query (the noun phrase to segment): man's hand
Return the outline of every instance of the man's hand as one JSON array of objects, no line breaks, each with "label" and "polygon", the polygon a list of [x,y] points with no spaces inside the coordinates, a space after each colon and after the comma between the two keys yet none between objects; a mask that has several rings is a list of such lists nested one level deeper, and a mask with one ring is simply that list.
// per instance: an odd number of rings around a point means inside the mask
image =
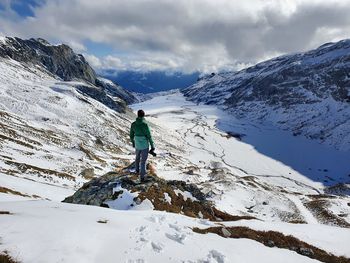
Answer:
[{"label": "man's hand", "polygon": [[153,146],[149,152],[152,156],[156,157],[158,155],[154,152],[155,150],[155,149]]}]

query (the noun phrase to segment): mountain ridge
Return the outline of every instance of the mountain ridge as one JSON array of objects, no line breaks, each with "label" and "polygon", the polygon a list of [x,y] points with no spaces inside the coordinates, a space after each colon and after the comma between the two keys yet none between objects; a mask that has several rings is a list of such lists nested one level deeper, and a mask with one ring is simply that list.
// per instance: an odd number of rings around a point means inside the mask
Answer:
[{"label": "mountain ridge", "polygon": [[24,40],[16,37],[4,37],[0,43],[0,57],[12,59],[21,63],[29,64],[28,66],[41,67],[64,81],[83,81],[87,84],[77,86],[77,90],[103,103],[112,109],[117,111],[126,112],[125,103],[129,104],[137,101],[136,97],[130,92],[112,82],[101,79],[81,54],[76,54],[67,44],[52,45],[47,41],[41,38]]},{"label": "mountain ridge", "polygon": [[265,122],[290,131],[295,135],[301,135],[340,149],[350,150],[350,110],[349,106],[350,98],[350,80],[348,72],[350,67],[350,40],[343,40],[335,43],[327,43],[314,50],[282,56],[262,62],[237,72],[213,74],[202,78],[192,86],[182,90],[185,96],[189,99],[199,103],[216,104],[240,118],[247,118],[255,122]]}]

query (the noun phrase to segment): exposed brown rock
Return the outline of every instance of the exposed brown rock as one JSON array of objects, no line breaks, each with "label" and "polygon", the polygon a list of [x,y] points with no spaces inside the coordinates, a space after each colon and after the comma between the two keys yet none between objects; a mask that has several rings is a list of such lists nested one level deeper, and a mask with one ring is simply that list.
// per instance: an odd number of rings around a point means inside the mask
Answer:
[{"label": "exposed brown rock", "polygon": [[[187,216],[198,218],[204,218],[213,221],[231,221],[245,219],[252,219],[255,217],[247,216],[239,216],[231,215],[223,211],[216,209],[213,203],[207,200],[205,196],[196,185],[187,183],[182,181],[167,181],[156,176],[149,176],[145,182],[139,184],[138,175],[130,173],[126,169],[116,172],[110,172],[85,184],[72,196],[66,198],[64,202],[92,205],[108,207],[107,202],[118,199],[123,191],[128,191],[137,194],[130,207],[138,205],[147,199],[153,204],[155,210],[165,211],[175,213],[183,214]],[[121,190],[116,192],[114,189],[117,185],[126,190]],[[185,197],[185,192],[191,193],[191,198]],[[172,201],[166,199],[166,194]]]},{"label": "exposed brown rock", "polygon": [[273,231],[260,231],[251,229],[247,227],[211,227],[206,229],[193,228],[194,232],[202,234],[213,233],[217,234],[225,238],[245,238],[254,240],[263,244],[269,247],[275,247],[287,249],[294,251],[299,254],[314,259],[318,260],[322,262],[331,263],[350,263],[350,259],[342,256],[336,256],[323,250],[316,247],[298,239],[290,235],[285,235],[279,232]]}]

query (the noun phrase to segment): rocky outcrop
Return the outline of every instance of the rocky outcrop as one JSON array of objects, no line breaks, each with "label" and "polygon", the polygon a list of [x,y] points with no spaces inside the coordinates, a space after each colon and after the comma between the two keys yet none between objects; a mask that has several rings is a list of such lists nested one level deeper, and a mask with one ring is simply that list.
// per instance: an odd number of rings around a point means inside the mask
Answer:
[{"label": "rocky outcrop", "polygon": [[155,176],[149,176],[146,182],[142,183],[138,183],[137,176],[126,171],[110,172],[98,178],[95,178],[85,184],[73,195],[66,198],[63,202],[109,207],[108,203],[115,201],[125,202],[125,200],[121,200],[123,196],[123,192],[133,193],[134,197],[129,204],[130,209],[141,204],[146,200],[152,203],[155,210],[165,211],[182,214],[192,217],[199,218],[203,218],[215,221],[231,221],[243,219],[253,219],[253,217],[247,216],[235,216],[216,209],[212,202],[208,201],[205,196],[195,184],[188,184],[182,181],[167,181]]},{"label": "rocky outcrop", "polygon": [[70,81],[74,80],[83,81],[82,85],[75,85],[78,91],[104,104],[108,107],[119,112],[126,112],[126,104],[130,104],[137,101],[136,97],[131,93],[111,81],[97,77],[97,75],[93,69],[81,54],[77,54],[68,46],[64,44],[58,45],[52,45],[45,40],[39,38],[35,39],[24,40],[19,38],[6,37],[4,41],[0,41],[0,57],[12,59],[30,66],[34,66],[39,65],[55,76],[60,78],[65,81]]},{"label": "rocky outcrop", "polygon": [[76,85],[75,87],[79,92],[100,102],[109,108],[114,110],[118,112],[125,113],[127,108],[126,102],[120,98],[114,98],[109,95],[108,94],[104,89],[103,87],[91,85]]},{"label": "rocky outcrop", "polygon": [[105,92],[109,95],[113,97],[117,97],[123,99],[127,104],[131,104],[137,102],[138,100],[133,93],[132,93],[118,85],[110,80],[102,78],[100,78],[100,77],[96,79],[96,85],[104,89]]},{"label": "rocky outcrop", "polygon": [[193,231],[197,233],[204,234],[212,233],[216,234],[225,238],[232,238],[237,239],[241,238],[250,239],[258,242],[268,247],[272,247],[286,249],[296,252],[300,255],[315,259],[321,262],[332,263],[349,263],[350,259],[343,256],[337,256],[319,248],[309,244],[293,236],[274,231],[261,231],[252,229],[244,226],[226,227],[211,227],[206,229],[194,228]]},{"label": "rocky outcrop", "polygon": [[40,39],[31,39],[25,40],[18,38],[7,37],[5,42],[0,42],[0,57],[10,58],[20,62],[30,63],[36,65],[41,65],[48,71],[66,81],[77,80],[84,80],[95,85],[96,77],[96,73],[91,67],[85,59],[83,55],[74,53],[74,51],[68,46],[64,44],[58,45],[51,45],[46,40]]}]

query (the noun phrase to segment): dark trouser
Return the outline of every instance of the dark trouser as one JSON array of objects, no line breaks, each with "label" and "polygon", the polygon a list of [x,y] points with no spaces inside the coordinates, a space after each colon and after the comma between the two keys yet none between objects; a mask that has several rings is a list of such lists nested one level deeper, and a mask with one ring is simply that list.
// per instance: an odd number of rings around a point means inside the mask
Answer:
[{"label": "dark trouser", "polygon": [[148,153],[149,149],[148,148],[146,149],[140,150],[136,150],[135,167],[135,171],[140,174],[140,179],[143,180],[146,174],[146,162],[148,157]]}]

